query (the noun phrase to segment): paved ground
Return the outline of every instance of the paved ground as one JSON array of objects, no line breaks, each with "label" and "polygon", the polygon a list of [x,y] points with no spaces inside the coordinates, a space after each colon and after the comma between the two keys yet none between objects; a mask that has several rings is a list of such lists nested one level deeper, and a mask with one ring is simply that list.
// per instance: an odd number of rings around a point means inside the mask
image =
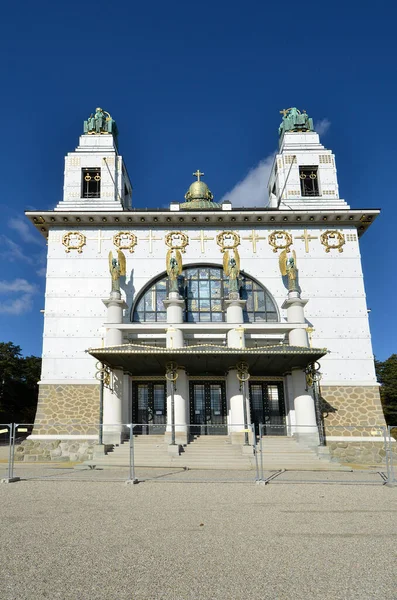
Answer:
[{"label": "paved ground", "polygon": [[[173,483],[158,480],[131,485],[115,481],[102,481],[32,480],[0,486],[0,573],[0,596],[2,600],[48,599],[77,600],[158,600],[323,599],[370,599],[395,600],[397,596],[396,558],[397,512],[397,488],[383,487],[375,474],[366,484],[336,483],[336,474],[330,473],[330,483],[291,483],[289,479],[265,486],[252,483]],[[308,476],[295,474],[295,482]]]}]

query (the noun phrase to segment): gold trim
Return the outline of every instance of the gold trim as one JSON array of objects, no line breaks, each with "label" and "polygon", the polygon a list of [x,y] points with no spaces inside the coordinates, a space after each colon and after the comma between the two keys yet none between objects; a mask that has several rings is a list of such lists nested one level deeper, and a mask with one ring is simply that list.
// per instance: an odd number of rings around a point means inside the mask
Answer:
[{"label": "gold trim", "polygon": [[118,249],[122,249],[129,250],[130,253],[133,253],[136,245],[137,245],[137,236],[131,232],[121,231],[113,236],[113,243]]},{"label": "gold trim", "polygon": [[269,243],[273,248],[273,252],[275,253],[279,250],[285,249],[287,253],[290,251],[290,247],[293,243],[292,236],[287,231],[277,230],[272,232],[269,236],[268,241],[269,239]]},{"label": "gold trim", "polygon": [[186,251],[186,246],[189,245],[189,236],[181,231],[173,231],[168,233],[165,237],[165,242],[168,247],[173,250],[179,250],[183,253],[187,252]]},{"label": "gold trim", "polygon": [[[216,241],[221,250],[222,254],[228,250],[236,249],[241,243],[239,234],[233,231],[225,230],[221,232],[216,236]],[[232,241],[232,243],[226,243]]]},{"label": "gold trim", "polygon": [[86,245],[86,236],[80,232],[75,232],[71,231],[66,233],[62,236],[62,243],[65,247],[65,252],[68,253],[72,250],[77,250],[81,255],[83,246]]},{"label": "gold trim", "polygon": [[[343,252],[343,246],[345,243],[345,239],[344,235],[340,232],[336,230],[328,230],[321,234],[320,239],[321,243],[325,246],[325,253],[329,253],[331,249],[337,249],[339,253]],[[337,238],[337,244],[329,243],[336,240]]]}]

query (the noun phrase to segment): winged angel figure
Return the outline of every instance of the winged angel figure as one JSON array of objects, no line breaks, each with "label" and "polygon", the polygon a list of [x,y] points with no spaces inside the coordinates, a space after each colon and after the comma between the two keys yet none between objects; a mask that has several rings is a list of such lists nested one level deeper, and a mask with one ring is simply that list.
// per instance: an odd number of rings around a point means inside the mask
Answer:
[{"label": "winged angel figure", "polygon": [[237,248],[230,250],[225,250],[224,254],[223,263],[223,268],[224,272],[229,279],[229,294],[239,292],[239,280],[238,280],[240,272],[240,259],[239,254]]},{"label": "winged angel figure", "polygon": [[112,251],[109,252],[109,270],[111,275],[112,281],[112,286],[111,291],[120,293],[120,277],[126,275],[126,259],[124,253],[119,249],[117,253],[117,259],[113,257]]},{"label": "winged angel figure", "polygon": [[280,254],[279,259],[279,265],[280,271],[283,276],[288,276],[288,291],[298,291],[297,282],[297,262],[295,250],[292,251],[292,256],[288,257],[287,253],[285,248]]},{"label": "winged angel figure", "polygon": [[169,292],[179,292],[178,285],[178,279],[179,275],[181,275],[183,267],[182,264],[182,259],[180,250],[176,248],[170,248],[167,253],[166,258],[166,267],[169,280]]}]

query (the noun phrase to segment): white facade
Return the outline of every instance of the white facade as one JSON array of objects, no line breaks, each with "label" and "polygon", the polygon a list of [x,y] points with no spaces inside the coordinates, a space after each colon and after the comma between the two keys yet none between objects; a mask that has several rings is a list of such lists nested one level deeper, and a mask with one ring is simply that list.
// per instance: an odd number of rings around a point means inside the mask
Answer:
[{"label": "white facade", "polygon": [[[358,239],[379,211],[351,210],[344,200],[340,200],[334,154],[320,144],[318,133],[310,132],[286,132],[282,137],[269,182],[269,206],[250,210],[235,210],[227,202],[217,210],[184,210],[174,201],[168,210],[139,211],[131,208],[131,186],[125,166],[111,135],[83,135],[75,152],[69,153],[65,160],[64,198],[52,212],[30,212],[26,214],[48,240],[48,256],[44,319],[43,361],[41,384],[96,385],[96,360],[86,351],[91,348],[144,343],[170,347],[204,343],[245,348],[286,343],[298,347],[307,346],[307,328],[312,348],[327,348],[327,353],[321,360],[322,383],[329,386],[375,386],[376,382],[365,292]],[[181,321],[182,309],[175,305],[169,306],[167,322],[132,322],[132,309],[139,295],[166,270],[167,234],[179,231],[189,238],[183,257],[183,266],[202,265],[222,266],[223,256],[216,236],[223,231],[232,231],[240,236],[239,252],[242,271],[265,287],[274,300],[278,313],[278,322],[243,322],[241,309],[225,309],[223,322],[193,323]],[[309,421],[315,423],[314,404],[306,389],[302,372],[278,373],[284,383],[286,414],[290,423]],[[121,298],[126,304],[109,305],[110,281],[108,257],[110,250],[115,256],[117,236],[121,233],[134,241],[130,250],[124,247],[127,268],[125,278],[121,278]],[[131,419],[131,378],[116,370],[118,402],[105,395],[104,422],[121,423]],[[288,250],[296,252],[300,294],[288,296],[287,281],[280,275],[279,260],[282,241],[289,238]],[[240,396],[230,372],[226,377],[229,427],[244,418]],[[319,188],[319,196],[303,197],[299,169],[303,166],[316,167]],[[87,169],[100,169],[100,197],[82,198],[83,177]],[[181,372],[180,380],[186,389],[176,406],[176,417],[188,423],[188,376]]]}]

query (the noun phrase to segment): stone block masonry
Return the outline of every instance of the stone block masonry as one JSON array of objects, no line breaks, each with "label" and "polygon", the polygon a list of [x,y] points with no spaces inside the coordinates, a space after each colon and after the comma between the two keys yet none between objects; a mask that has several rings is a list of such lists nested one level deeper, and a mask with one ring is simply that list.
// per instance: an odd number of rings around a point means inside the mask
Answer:
[{"label": "stone block masonry", "polygon": [[60,385],[46,384],[40,384],[38,405],[33,433],[35,435],[54,435],[58,434],[81,435],[92,435],[98,433],[99,411],[99,384],[89,385],[85,384],[64,384]]},{"label": "stone block masonry", "polygon": [[[27,439],[15,448],[15,461],[35,462],[45,461],[80,461],[92,458],[96,440],[83,438],[86,436],[98,435],[99,409],[99,384],[88,385],[80,384],[40,384],[38,405],[34,427],[32,432],[33,436],[59,436],[59,439]],[[62,439],[62,436],[82,436],[77,439]]]},{"label": "stone block masonry", "polygon": [[[332,457],[345,464],[379,465],[385,463],[385,450],[383,437],[383,431],[377,428],[386,426],[378,386],[329,386],[323,385],[321,389],[321,396],[323,407],[326,443]],[[393,458],[397,458],[396,450],[393,450]],[[344,436],[345,440],[336,439]],[[349,442],[349,438],[355,439]],[[374,437],[373,441],[368,438]]]}]

